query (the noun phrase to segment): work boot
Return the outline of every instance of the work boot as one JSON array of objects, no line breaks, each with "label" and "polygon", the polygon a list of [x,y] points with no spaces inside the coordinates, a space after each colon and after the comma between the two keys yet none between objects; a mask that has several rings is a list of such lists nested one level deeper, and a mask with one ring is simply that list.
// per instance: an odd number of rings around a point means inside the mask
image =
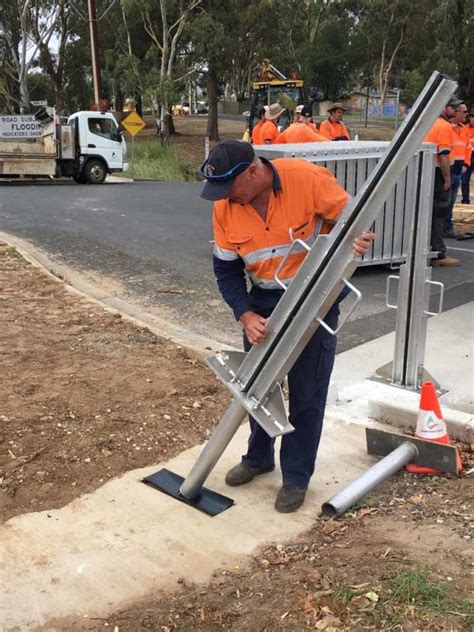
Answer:
[{"label": "work boot", "polygon": [[229,470],[225,478],[225,483],[230,486],[239,486],[252,481],[255,476],[270,472],[274,470],[274,465],[263,467],[265,468],[251,468],[242,462]]},{"label": "work boot", "polygon": [[435,259],[431,261],[432,266],[448,267],[452,267],[459,266],[460,264],[460,260],[450,257],[446,257],[442,259]]},{"label": "work boot", "polygon": [[306,489],[301,489],[293,486],[283,485],[279,491],[275,503],[275,508],[278,512],[285,513],[293,512],[300,508],[303,504],[305,499]]}]

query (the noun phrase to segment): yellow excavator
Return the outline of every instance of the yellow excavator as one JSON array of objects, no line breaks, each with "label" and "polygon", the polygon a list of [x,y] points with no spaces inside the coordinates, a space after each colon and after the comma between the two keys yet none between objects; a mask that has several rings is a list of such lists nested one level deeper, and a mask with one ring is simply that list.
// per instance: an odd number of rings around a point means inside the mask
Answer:
[{"label": "yellow excavator", "polygon": [[247,129],[245,135],[250,139],[253,126],[258,122],[258,112],[266,105],[278,102],[286,111],[279,120],[279,128],[284,129],[288,126],[292,119],[293,114],[296,107],[305,103],[306,101],[304,89],[304,82],[294,73],[288,78],[270,63],[270,60],[264,59],[261,64],[259,79],[251,84],[250,99],[250,109],[247,124]]}]

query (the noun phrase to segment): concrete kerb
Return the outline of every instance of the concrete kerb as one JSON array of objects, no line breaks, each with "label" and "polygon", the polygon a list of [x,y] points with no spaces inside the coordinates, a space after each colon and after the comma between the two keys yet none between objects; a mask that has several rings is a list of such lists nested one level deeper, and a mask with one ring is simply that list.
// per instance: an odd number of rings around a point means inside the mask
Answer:
[{"label": "concrete kerb", "polygon": [[[419,409],[420,394],[370,379],[376,374],[376,369],[392,359],[396,334],[391,333],[337,355],[330,393],[329,409],[341,419],[351,422],[362,423],[369,418],[401,428],[415,428]],[[474,303],[466,303],[429,320],[425,363],[426,367],[447,392],[440,397],[441,410],[451,438],[471,443],[474,439],[474,406],[472,390],[474,343],[466,337],[472,329]],[[459,332],[465,332],[466,336],[462,336]]]},{"label": "concrete kerb", "polygon": [[[419,395],[414,393],[407,393],[397,396],[395,405],[393,394],[388,392],[378,397],[373,399],[368,402],[368,417],[377,421],[395,426],[402,430],[407,427],[416,428],[418,413]],[[442,407],[443,418],[446,423],[448,434],[450,438],[468,443],[474,442],[474,419],[472,415],[441,406]]]},{"label": "concrete kerb", "polygon": [[63,281],[67,289],[100,305],[105,309],[113,313],[118,313],[125,319],[137,325],[146,327],[155,334],[181,346],[185,347],[202,358],[223,349],[235,349],[220,342],[192,332],[163,319],[119,298],[113,296],[96,285],[84,279],[84,277],[67,266],[53,261],[50,257],[27,242],[15,236],[0,231],[0,241],[15,247],[22,256],[33,265],[43,270],[50,275],[53,279]]}]

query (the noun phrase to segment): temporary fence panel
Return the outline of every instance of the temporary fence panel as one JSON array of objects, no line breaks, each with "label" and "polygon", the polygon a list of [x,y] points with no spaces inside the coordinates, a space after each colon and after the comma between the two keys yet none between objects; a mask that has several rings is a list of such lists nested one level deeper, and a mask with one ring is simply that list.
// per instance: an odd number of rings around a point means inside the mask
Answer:
[{"label": "temporary fence panel", "polygon": [[[328,169],[351,196],[355,195],[364,184],[388,146],[389,142],[355,141],[337,141],[339,142],[293,144],[262,146],[255,146],[256,155],[269,159],[292,157],[303,159],[315,163]],[[409,238],[409,231],[412,221],[418,187],[414,181],[416,170],[416,158],[414,157],[393,187],[384,205],[380,210],[372,228],[376,235],[369,252],[364,257],[361,265],[399,265],[406,260]],[[423,145],[419,151],[424,152],[428,151],[433,171],[435,166],[433,155],[428,146]],[[428,193],[432,197],[432,190]]]}]

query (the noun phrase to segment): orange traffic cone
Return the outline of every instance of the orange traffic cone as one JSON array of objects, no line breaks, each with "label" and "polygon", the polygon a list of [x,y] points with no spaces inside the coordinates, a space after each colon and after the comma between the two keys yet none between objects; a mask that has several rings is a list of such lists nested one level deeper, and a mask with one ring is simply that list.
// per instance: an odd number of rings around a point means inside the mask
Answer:
[{"label": "orange traffic cone", "polygon": [[[450,441],[448,435],[445,421],[443,420],[441,411],[434,384],[430,382],[424,382],[422,386],[421,396],[415,436],[420,439],[450,445]],[[436,469],[414,464],[409,464],[404,467],[410,473],[437,475],[443,473]],[[458,474],[462,469],[462,465],[460,456],[458,450],[457,459],[457,464]]]}]

